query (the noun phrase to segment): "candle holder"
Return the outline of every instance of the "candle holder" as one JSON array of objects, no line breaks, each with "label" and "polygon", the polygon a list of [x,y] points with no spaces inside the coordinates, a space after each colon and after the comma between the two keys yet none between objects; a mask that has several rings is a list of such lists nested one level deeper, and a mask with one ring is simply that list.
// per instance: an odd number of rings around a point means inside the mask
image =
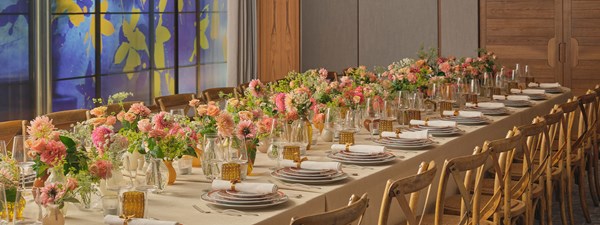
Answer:
[{"label": "candle holder", "polygon": [[122,194],[122,215],[132,216],[134,218],[145,218],[146,206],[147,201],[145,192],[137,191],[127,191]]},{"label": "candle holder", "polygon": [[411,120],[421,120],[421,111],[419,110],[407,110],[403,113],[405,114],[403,118],[404,118],[403,124],[409,124]]},{"label": "candle holder", "polygon": [[221,178],[223,180],[241,180],[241,165],[237,163],[223,163],[221,171],[222,169]]},{"label": "candle holder", "polygon": [[300,159],[300,147],[298,146],[284,146],[283,153],[283,159],[292,160],[294,160],[295,161]]},{"label": "candle holder", "polygon": [[352,131],[340,131],[339,145],[340,144],[348,144],[346,143],[354,144],[354,132]]},{"label": "candle holder", "polygon": [[385,120],[380,120],[379,124],[379,128],[380,132],[389,131],[393,131],[393,124],[394,120],[390,120],[384,119]]}]

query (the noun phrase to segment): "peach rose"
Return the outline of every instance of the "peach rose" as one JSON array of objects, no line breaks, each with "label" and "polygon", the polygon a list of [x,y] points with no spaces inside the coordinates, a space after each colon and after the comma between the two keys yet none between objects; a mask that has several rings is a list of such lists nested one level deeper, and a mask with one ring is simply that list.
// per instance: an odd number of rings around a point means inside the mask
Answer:
[{"label": "peach rose", "polygon": [[219,115],[220,111],[219,107],[215,105],[209,105],[207,109],[207,115],[213,117],[215,117]]},{"label": "peach rose", "polygon": [[107,110],[107,107],[105,106],[99,106],[101,107],[97,107],[91,110],[90,113],[91,114],[96,117],[101,117],[105,115]]}]

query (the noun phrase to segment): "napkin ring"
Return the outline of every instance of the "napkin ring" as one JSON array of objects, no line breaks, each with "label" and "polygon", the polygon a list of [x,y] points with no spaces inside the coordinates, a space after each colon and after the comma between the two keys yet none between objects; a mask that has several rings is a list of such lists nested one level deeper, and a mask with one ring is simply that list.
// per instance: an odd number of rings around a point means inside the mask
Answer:
[{"label": "napkin ring", "polygon": [[132,215],[127,216],[123,214],[120,216],[118,217],[122,219],[123,219],[123,225],[128,225],[128,221],[129,222],[135,217]]},{"label": "napkin ring", "polygon": [[354,144],[354,132],[352,131],[340,131],[339,145],[340,144],[344,144],[349,143]]},{"label": "napkin ring", "polygon": [[350,146],[353,144],[349,143],[346,143],[345,146],[345,150],[346,152],[350,151]]},{"label": "napkin ring", "polygon": [[505,96],[505,100],[508,100],[508,95],[503,95]]},{"label": "napkin ring", "polygon": [[129,215],[131,216],[126,216],[125,220],[127,220],[133,218],[144,218],[145,204],[145,193],[140,191],[129,191],[123,193],[122,208],[123,212],[121,213],[124,215]]},{"label": "napkin ring", "polygon": [[224,180],[231,180],[229,181],[237,180],[241,179],[241,168],[240,164],[236,163],[224,163],[222,166],[222,170],[221,179]]},{"label": "napkin ring", "polygon": [[283,159],[292,160],[297,160],[298,157],[299,159],[300,151],[300,147],[298,146],[284,146],[283,153]]},{"label": "napkin ring", "polygon": [[391,132],[392,130],[393,132],[393,120],[381,120],[379,126],[380,132],[387,131]]},{"label": "napkin ring", "polygon": [[428,121],[429,123],[429,118],[426,118],[424,122],[424,126],[429,126]]},{"label": "napkin ring", "polygon": [[402,133],[400,128],[397,128],[395,132],[396,136],[396,138],[399,138],[400,134]]},{"label": "napkin ring", "polygon": [[308,160],[307,157],[304,157],[297,160],[294,160],[294,161],[296,164],[296,168],[300,169],[301,168],[301,164],[303,161],[307,161]]},{"label": "napkin ring", "polygon": [[230,190],[234,191],[238,191],[236,189],[236,184],[241,182],[240,181],[239,179],[238,179],[234,179],[236,180],[230,180],[230,185],[231,183]]},{"label": "napkin ring", "polygon": [[455,116],[459,116],[460,112],[459,114],[459,110],[455,110],[453,114]]}]

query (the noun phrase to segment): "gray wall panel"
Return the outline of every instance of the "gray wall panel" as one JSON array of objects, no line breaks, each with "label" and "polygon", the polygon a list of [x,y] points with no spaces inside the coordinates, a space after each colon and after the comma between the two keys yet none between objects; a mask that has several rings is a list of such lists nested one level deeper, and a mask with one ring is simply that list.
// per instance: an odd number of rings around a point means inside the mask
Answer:
[{"label": "gray wall panel", "polygon": [[437,0],[359,0],[359,64],[371,67],[375,65],[384,66],[388,65],[392,62],[407,57],[416,57],[416,53],[422,45],[426,48],[433,47],[437,47],[438,32],[437,17]]},{"label": "gray wall panel", "polygon": [[357,0],[301,0],[301,70],[303,71],[314,68],[323,67],[336,72],[341,73],[342,69],[356,65],[358,56],[357,45]]},{"label": "gray wall panel", "polygon": [[478,0],[442,0],[440,4],[441,12],[441,42],[442,46],[441,53],[444,56],[452,55],[458,57],[472,57],[477,56],[478,42]]}]

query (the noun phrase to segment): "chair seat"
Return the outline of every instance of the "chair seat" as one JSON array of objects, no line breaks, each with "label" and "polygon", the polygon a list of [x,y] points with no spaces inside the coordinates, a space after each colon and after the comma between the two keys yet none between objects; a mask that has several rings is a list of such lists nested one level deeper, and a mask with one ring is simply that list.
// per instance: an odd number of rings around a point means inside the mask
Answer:
[{"label": "chair seat", "polygon": [[[459,224],[460,220],[460,216],[454,215],[450,215],[444,214],[442,217],[442,221],[441,225],[455,225]],[[424,225],[434,225],[435,219],[435,214],[425,214],[427,215],[417,217],[417,222],[421,220],[421,217],[423,217],[422,222],[419,224]],[[495,224],[491,221],[483,220],[478,224],[483,225],[491,225]]]},{"label": "chair seat", "polygon": [[[482,180],[482,194],[488,195],[492,195],[495,191],[494,186],[494,179],[490,178],[487,178]],[[543,190],[543,186],[535,183],[532,186],[532,194],[533,198],[537,198],[542,196]],[[518,181],[512,180],[511,179],[510,184],[512,186],[516,185]]]},{"label": "chair seat", "polygon": [[[458,215],[460,212],[462,199],[460,195],[453,195],[445,199],[445,205],[444,209],[445,213],[453,215]],[[523,214],[525,211],[525,205],[522,201],[515,199],[511,199],[511,206],[510,213],[512,217],[514,217]],[[492,195],[481,195],[481,203],[485,204],[490,201]],[[499,211],[501,215],[504,210],[502,203],[499,208]]]}]

